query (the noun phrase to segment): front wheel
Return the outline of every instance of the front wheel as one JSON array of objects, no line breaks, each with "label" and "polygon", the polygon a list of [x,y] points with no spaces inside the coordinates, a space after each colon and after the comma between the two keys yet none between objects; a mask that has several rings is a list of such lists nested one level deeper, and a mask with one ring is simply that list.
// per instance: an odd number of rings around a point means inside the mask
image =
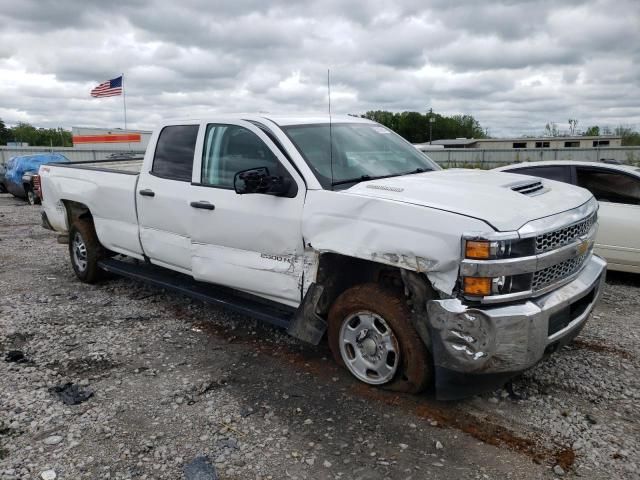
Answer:
[{"label": "front wheel", "polygon": [[98,239],[92,222],[86,220],[78,219],[72,223],[69,233],[69,253],[72,266],[76,275],[82,282],[89,283],[93,283],[101,278],[103,271],[99,268],[98,263],[105,255],[105,250],[100,243]]},{"label": "front wheel", "polygon": [[328,331],[329,344],[335,361],[349,370],[351,374],[365,383],[407,393],[417,393],[429,386],[433,378],[433,372],[430,354],[411,323],[411,313],[402,294],[384,288],[377,284],[365,284],[350,288],[339,296],[329,312]]}]

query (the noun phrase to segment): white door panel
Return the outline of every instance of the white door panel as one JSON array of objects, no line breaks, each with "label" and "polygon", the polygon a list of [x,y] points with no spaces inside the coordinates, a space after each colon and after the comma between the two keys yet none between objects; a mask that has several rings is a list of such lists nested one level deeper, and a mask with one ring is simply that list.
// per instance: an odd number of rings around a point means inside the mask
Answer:
[{"label": "white door panel", "polygon": [[[236,121],[223,124],[244,128],[258,137],[261,146],[268,149],[270,160],[263,160],[273,162],[272,154],[297,185],[298,189],[296,196],[292,198],[263,194],[237,194],[228,183],[233,180],[227,164],[220,172],[207,163],[202,165],[202,180],[212,186],[191,185],[190,201],[204,201],[214,205],[214,210],[193,209],[190,233],[192,249],[192,274],[196,279],[228,286],[291,305],[296,305],[300,302],[302,275],[303,253],[304,249],[301,230],[302,211],[304,204],[305,189],[301,178],[266,135],[250,123]],[[248,146],[239,142],[236,156],[229,153],[219,157],[233,165],[237,158],[238,170],[264,166],[260,164],[252,165],[250,152],[243,156],[242,149]],[[204,138],[205,146],[202,158],[209,157],[211,149],[221,148],[221,139]]]},{"label": "white door panel", "polygon": [[640,206],[604,201],[600,201],[599,220],[599,228],[596,241],[596,252],[613,264],[620,264],[634,266],[640,266]]},{"label": "white door panel", "polygon": [[299,283],[302,273],[302,257],[294,255],[273,255],[238,249],[194,242],[192,246],[192,275],[197,279],[233,287],[258,295],[294,306],[299,303],[300,289]]},{"label": "white door panel", "polygon": [[[156,177],[150,174],[145,174],[139,181],[137,196],[141,242],[145,252],[152,262],[165,266],[178,267],[182,272],[191,270],[191,248],[189,236],[190,218],[193,210],[189,204],[190,183]],[[153,197],[140,195],[140,190],[150,190],[154,193]]]},{"label": "white door panel", "polygon": [[168,125],[162,128],[153,147],[153,156],[148,152],[139,180],[136,195],[141,244],[147,257],[156,264],[186,273],[191,271],[191,247],[189,235],[191,224],[190,217],[193,212],[189,199],[199,127],[199,123],[186,122],[181,125]]}]

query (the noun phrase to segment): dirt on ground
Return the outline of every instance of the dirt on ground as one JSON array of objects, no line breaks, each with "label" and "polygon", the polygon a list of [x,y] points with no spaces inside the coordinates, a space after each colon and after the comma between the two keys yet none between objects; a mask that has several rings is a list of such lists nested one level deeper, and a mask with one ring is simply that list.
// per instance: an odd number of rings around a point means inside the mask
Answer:
[{"label": "dirt on ground", "polygon": [[[601,303],[577,340],[514,381],[512,391],[502,390],[456,402],[438,402],[430,392],[418,396],[402,395],[365,386],[334,364],[325,341],[315,348],[288,337],[283,331],[209,305],[125,279],[111,278],[92,286],[78,282],[69,264],[67,246],[57,243],[55,234],[40,227],[40,209],[8,195],[0,195],[0,479],[58,478],[63,479],[187,479],[203,463],[221,479],[439,479],[640,478],[640,400],[638,355],[640,347],[640,276],[610,274]],[[200,455],[209,460],[192,463]]]}]

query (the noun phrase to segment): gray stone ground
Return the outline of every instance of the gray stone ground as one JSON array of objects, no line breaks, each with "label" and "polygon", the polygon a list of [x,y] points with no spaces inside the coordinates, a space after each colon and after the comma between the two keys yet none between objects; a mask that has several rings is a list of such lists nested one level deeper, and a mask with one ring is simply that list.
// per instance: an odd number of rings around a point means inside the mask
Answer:
[{"label": "gray stone ground", "polygon": [[[577,341],[515,381],[515,388],[525,399],[516,402],[501,391],[455,403],[437,403],[432,395],[404,396],[367,388],[333,365],[326,344],[310,349],[273,328],[231,313],[123,279],[114,279],[92,286],[77,282],[68,263],[66,247],[56,243],[55,235],[39,227],[39,209],[7,195],[0,195],[0,479],[35,479],[45,470],[53,470],[60,479],[183,479],[183,467],[199,455],[208,455],[221,479],[315,478],[320,479],[435,479],[640,478],[639,442],[640,406],[638,353],[640,344],[640,275],[611,275],[602,303]],[[66,406],[47,389],[70,381],[95,392],[93,397],[80,405]],[[22,350],[29,361],[15,364],[3,360],[9,350]]]}]

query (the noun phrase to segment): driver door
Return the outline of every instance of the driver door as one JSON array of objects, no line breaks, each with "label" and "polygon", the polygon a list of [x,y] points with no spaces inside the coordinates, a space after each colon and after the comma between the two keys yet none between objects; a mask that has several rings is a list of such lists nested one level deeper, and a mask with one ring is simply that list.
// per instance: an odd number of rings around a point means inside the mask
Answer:
[{"label": "driver door", "polygon": [[[301,225],[305,194],[304,182],[280,149],[259,128],[246,121],[230,121],[202,125],[204,135],[200,137],[189,198],[193,211],[190,228],[192,274],[195,279],[231,287],[294,306],[301,302],[303,243]],[[267,168],[270,174],[288,178],[293,183],[288,196],[276,196],[268,194],[237,194],[234,188],[234,177],[237,172],[253,168]]]}]

